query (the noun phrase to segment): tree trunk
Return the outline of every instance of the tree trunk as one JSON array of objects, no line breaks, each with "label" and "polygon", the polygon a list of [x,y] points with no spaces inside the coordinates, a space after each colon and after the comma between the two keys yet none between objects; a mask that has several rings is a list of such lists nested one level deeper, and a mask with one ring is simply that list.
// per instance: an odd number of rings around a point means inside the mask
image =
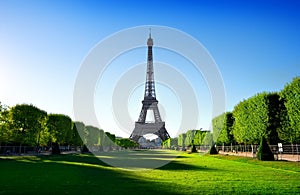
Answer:
[{"label": "tree trunk", "polygon": [[21,154],[21,148],[22,144],[20,142],[19,149],[19,154]]},{"label": "tree trunk", "polygon": [[36,149],[37,155],[39,152],[40,138],[40,132],[39,130],[37,144]]}]

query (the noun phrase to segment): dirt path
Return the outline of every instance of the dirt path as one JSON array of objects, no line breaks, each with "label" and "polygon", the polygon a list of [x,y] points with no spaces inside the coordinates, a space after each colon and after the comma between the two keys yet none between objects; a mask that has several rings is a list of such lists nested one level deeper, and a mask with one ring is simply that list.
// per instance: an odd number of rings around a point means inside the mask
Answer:
[{"label": "dirt path", "polygon": [[[275,159],[282,160],[297,162],[300,162],[300,155],[283,154],[282,155],[278,154],[278,158],[277,155],[274,155]],[[256,154],[252,154],[251,152],[239,152],[235,153],[231,152],[227,152],[219,151],[220,154],[229,155],[240,156],[252,158],[256,158]]]}]

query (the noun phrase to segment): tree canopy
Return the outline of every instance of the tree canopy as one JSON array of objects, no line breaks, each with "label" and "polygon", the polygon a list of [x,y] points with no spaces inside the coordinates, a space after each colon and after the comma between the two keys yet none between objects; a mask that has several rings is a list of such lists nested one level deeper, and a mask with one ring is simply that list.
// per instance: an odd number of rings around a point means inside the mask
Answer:
[{"label": "tree canopy", "polygon": [[283,128],[279,131],[279,135],[281,139],[286,141],[292,143],[300,142],[300,77],[295,77],[292,82],[288,83],[281,92],[280,94],[281,100],[285,101],[284,102],[284,105],[286,109],[282,115],[282,122]]}]

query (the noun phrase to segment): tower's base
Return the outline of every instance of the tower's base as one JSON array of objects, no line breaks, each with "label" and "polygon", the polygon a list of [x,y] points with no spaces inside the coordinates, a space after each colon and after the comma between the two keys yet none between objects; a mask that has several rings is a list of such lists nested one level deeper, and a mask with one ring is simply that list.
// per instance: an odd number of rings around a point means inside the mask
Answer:
[{"label": "tower's base", "polygon": [[164,141],[170,138],[170,137],[165,127],[165,122],[146,123],[139,122],[135,122],[135,127],[130,137],[130,139],[135,140],[133,141],[138,142],[139,138],[147,134],[154,134],[158,136],[162,141]]}]

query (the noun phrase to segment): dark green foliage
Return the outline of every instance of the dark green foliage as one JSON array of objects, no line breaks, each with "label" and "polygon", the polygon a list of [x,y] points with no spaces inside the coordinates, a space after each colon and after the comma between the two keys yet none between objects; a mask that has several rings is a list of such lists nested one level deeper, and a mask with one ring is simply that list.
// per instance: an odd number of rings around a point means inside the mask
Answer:
[{"label": "dark green foliage", "polygon": [[281,92],[280,97],[284,102],[285,109],[281,115],[282,121],[282,127],[279,132],[279,137],[283,140],[290,143],[295,143],[300,142],[300,77],[295,77],[292,82],[287,84]]},{"label": "dark green foliage", "polygon": [[178,146],[178,137],[174,137],[176,138],[170,138],[162,142],[162,147],[165,149],[171,149],[169,148],[173,149],[176,149]]},{"label": "dark green foliage", "polygon": [[239,143],[255,144],[259,143],[261,136],[266,133],[266,131],[268,120],[268,106],[266,103],[266,94],[264,93],[262,94],[258,94],[250,98],[239,103],[234,109],[233,113],[235,120],[233,132],[236,139]]},{"label": "dark green foliage", "polygon": [[194,137],[194,145],[199,146],[202,144],[203,144],[204,139],[206,135],[207,131],[197,130],[196,131]]},{"label": "dark green foliage", "polygon": [[72,121],[70,117],[62,114],[50,114],[48,115],[47,126],[48,130],[51,134],[52,142],[60,144],[67,144],[70,142],[72,135]]},{"label": "dark green foliage", "polygon": [[218,152],[214,144],[213,144],[210,149],[209,152],[210,155],[214,155],[219,153]]},{"label": "dark green foliage", "polygon": [[[183,151],[187,145],[189,147],[195,145],[195,146],[199,146],[203,144],[205,145],[209,145],[211,139],[212,139],[210,135],[208,135],[209,133],[208,131],[196,130],[189,130],[185,133],[183,133],[178,136],[178,138],[173,138],[171,141],[171,146],[171,147],[176,148],[179,146],[182,147]],[[174,143],[176,141],[176,139],[178,144]],[[173,140],[175,141],[172,142],[172,140]]]},{"label": "dark green foliage", "polygon": [[186,135],[187,134],[183,133],[179,135],[178,138],[178,146],[183,147],[181,148],[185,148],[185,143]]},{"label": "dark green foliage", "polygon": [[171,139],[170,143],[170,147],[173,148],[177,148],[178,146],[178,138],[176,137],[174,138],[169,138]]},{"label": "dark green foliage", "polygon": [[69,142],[71,145],[76,146],[81,146],[83,145],[83,141],[80,136],[79,131],[78,133],[77,126],[75,125],[76,124],[72,122],[73,124],[72,123],[73,128],[72,126],[72,131],[71,140]]},{"label": "dark green foliage", "polygon": [[0,146],[2,142],[7,143],[11,140],[12,135],[12,131],[9,128],[9,122],[8,113],[9,115],[8,107],[4,105],[1,104],[1,101],[0,104]]},{"label": "dark green foliage", "polygon": [[60,154],[59,144],[69,144],[70,141],[72,136],[72,121],[70,117],[62,114],[50,114],[49,116],[48,114],[47,127],[47,128],[51,135],[52,149],[52,153],[55,154]]},{"label": "dark green foliage", "polygon": [[261,140],[259,148],[258,147],[257,157],[259,160],[268,161],[274,161],[274,156],[269,146],[265,137],[262,137]]},{"label": "dark green foliage", "polygon": [[[226,135],[227,133],[221,130],[224,128],[225,114],[224,112],[222,115],[221,113],[221,115],[214,118],[213,118],[212,122],[213,130],[213,137],[214,141],[218,144],[222,144],[224,141],[227,142],[228,142],[227,135]],[[221,138],[220,136],[221,134]]]},{"label": "dark green foliage", "polygon": [[262,136],[265,136],[272,144],[276,144],[278,140],[278,136],[277,131],[280,127],[280,112],[282,105],[279,100],[279,95],[276,93],[260,93],[248,99],[243,101],[236,105],[233,112],[234,122],[233,129],[233,133],[234,137],[238,143],[253,144],[258,144]]},{"label": "dark green foliage", "polygon": [[194,138],[197,130],[189,130],[186,132],[185,145],[186,146],[190,147],[194,141]]},{"label": "dark green foliage", "polygon": [[108,150],[112,150],[112,148],[115,144],[115,135],[108,132],[105,132],[103,138],[103,146]]},{"label": "dark green foliage", "polygon": [[87,126],[86,125],[85,130],[87,133],[87,145],[88,147],[95,146],[99,146],[101,143],[102,145],[104,144],[100,142],[103,140],[103,134],[104,132],[98,128],[93,126]]},{"label": "dark green foliage", "polygon": [[128,138],[117,138],[116,140],[116,144],[121,147],[126,149],[130,148],[134,148],[138,146],[138,143],[137,143],[132,140]]},{"label": "dark green foliage", "polygon": [[285,108],[284,103],[280,98],[279,94],[277,93],[270,93],[268,96],[268,108],[269,112],[268,115],[269,117],[267,129],[268,135],[267,135],[269,143],[272,144],[276,144],[282,141],[279,139],[279,135],[278,133],[282,128],[282,122],[281,124],[282,118],[282,113]]},{"label": "dark green foliage", "polygon": [[169,149],[171,146],[171,138],[168,139],[162,142],[162,147],[165,149]]},{"label": "dark green foliage", "polygon": [[231,112],[226,112],[219,116],[214,118],[212,122],[213,128],[213,137],[216,144],[220,145],[224,144],[226,145],[234,142],[232,130],[232,128],[234,120],[233,116]]},{"label": "dark green foliage", "polygon": [[43,136],[42,132],[44,127],[47,115],[48,114],[44,111],[32,105],[22,104],[21,105],[17,105],[11,108],[7,114],[7,117],[8,127],[12,133],[11,135],[12,141],[16,143],[30,145],[34,146],[38,146],[40,143],[41,137]]},{"label": "dark green foliage", "polygon": [[213,145],[213,134],[209,131],[208,130],[205,134],[205,136],[203,140],[203,143],[201,144],[208,146],[209,144],[209,146]]}]

